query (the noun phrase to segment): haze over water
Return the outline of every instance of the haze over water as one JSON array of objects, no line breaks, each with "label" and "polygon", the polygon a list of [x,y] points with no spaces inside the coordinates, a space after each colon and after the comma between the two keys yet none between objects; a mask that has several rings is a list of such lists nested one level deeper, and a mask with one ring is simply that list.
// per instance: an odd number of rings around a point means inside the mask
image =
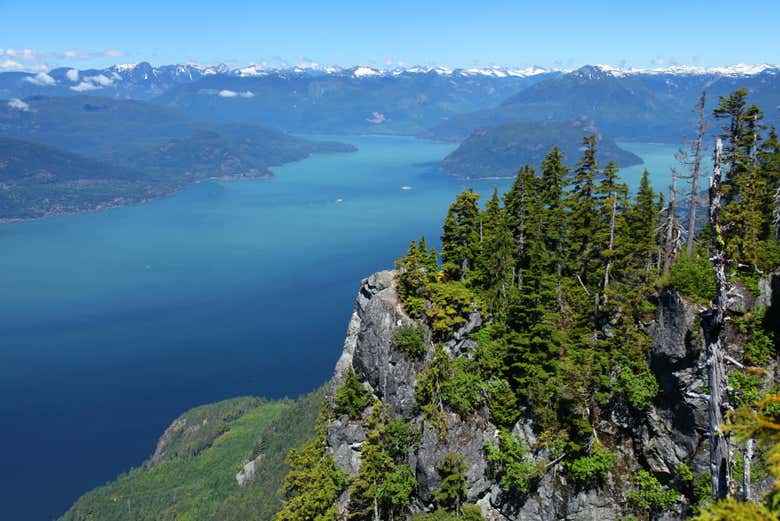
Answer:
[{"label": "haze over water", "polygon": [[[336,137],[361,149],[350,155],[317,156],[276,169],[275,179],[232,182],[213,181],[193,186],[170,198],[135,207],[0,226],[0,418],[0,444],[4,449],[0,503],[7,519],[48,519],[62,514],[79,495],[143,461],[152,452],[158,436],[177,415],[192,406],[240,395],[295,396],[314,389],[327,380],[339,355],[360,278],[389,267],[420,233],[437,245],[442,219],[454,195],[470,185],[487,197],[494,185],[505,191],[511,181],[461,181],[436,172],[436,164],[456,146],[404,137]],[[645,166],[651,171],[655,190],[667,188],[675,146],[633,143],[621,145],[645,159],[646,164],[620,173],[634,189]]]}]

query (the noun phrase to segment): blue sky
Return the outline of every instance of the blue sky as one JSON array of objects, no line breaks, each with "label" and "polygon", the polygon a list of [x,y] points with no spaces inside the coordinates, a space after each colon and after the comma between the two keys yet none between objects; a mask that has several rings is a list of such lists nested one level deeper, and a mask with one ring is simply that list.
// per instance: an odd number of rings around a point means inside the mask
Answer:
[{"label": "blue sky", "polygon": [[[711,66],[741,63],[780,63],[780,2],[762,0],[737,2],[687,0],[644,2],[625,2],[594,0],[577,2],[533,1],[428,1],[336,0],[218,1],[98,1],[0,0],[0,68],[40,68],[65,65],[81,68],[127,62],[148,61],[156,65],[192,61],[210,64],[223,62],[233,65],[268,62],[272,64],[308,62],[339,65],[365,64],[379,67],[408,65],[485,66],[495,64],[513,66],[534,65],[569,68],[591,63],[643,67],[674,64]],[[741,34],[732,38],[733,22]]]}]

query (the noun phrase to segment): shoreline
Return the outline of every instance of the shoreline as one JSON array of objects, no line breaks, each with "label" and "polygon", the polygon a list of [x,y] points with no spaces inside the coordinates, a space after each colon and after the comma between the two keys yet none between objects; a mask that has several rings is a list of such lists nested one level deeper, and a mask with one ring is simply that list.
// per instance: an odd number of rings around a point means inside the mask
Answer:
[{"label": "shoreline", "polygon": [[56,217],[95,213],[113,209],[130,207],[145,204],[174,196],[192,186],[211,181],[267,180],[273,179],[275,175],[269,171],[265,173],[252,176],[242,175],[236,175],[214,176],[189,182],[175,189],[155,196],[133,200],[129,200],[118,202],[116,200],[109,202],[100,204],[92,208],[83,209],[68,211],[57,211],[36,217],[16,218],[0,218],[0,226],[10,224],[15,224],[38,221]]}]

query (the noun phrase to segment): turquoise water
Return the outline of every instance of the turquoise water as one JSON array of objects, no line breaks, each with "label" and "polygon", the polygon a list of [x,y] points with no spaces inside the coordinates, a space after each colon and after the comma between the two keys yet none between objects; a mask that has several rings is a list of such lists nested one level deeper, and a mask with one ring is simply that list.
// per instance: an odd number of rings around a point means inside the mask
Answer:
[{"label": "turquoise water", "polygon": [[[238,395],[293,396],[315,389],[328,378],[338,356],[360,278],[389,267],[411,239],[424,234],[436,243],[441,222],[453,195],[470,185],[486,194],[496,185],[505,190],[510,181],[463,182],[436,172],[435,166],[454,146],[405,137],[339,137],[359,147],[357,154],[314,157],[276,169],[274,180],[199,183],[170,198],[135,207],[0,226],[0,418],[0,446],[5,447],[1,474],[0,499],[6,519],[47,519],[62,513],[78,495],[143,461],[153,450],[158,435],[176,415],[195,405]],[[660,187],[666,185],[674,148],[665,145],[625,144],[646,160]],[[644,167],[625,170],[626,181],[635,186]]]}]

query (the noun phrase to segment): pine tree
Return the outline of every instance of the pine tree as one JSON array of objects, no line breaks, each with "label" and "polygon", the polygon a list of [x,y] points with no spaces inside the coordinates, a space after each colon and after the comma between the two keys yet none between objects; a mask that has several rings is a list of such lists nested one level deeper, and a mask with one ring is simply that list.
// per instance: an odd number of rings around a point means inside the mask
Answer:
[{"label": "pine tree", "polygon": [[514,245],[505,209],[501,207],[501,201],[495,188],[493,194],[487,203],[486,209],[482,214],[482,239],[480,245],[480,252],[476,268],[476,284],[486,291],[491,309],[501,309],[506,302],[507,296],[514,274]]},{"label": "pine tree", "polygon": [[361,448],[361,463],[359,472],[350,485],[350,517],[354,519],[378,521],[384,519],[394,519],[409,506],[411,495],[416,484],[413,472],[407,465],[399,465],[393,458],[385,445],[386,433],[386,407],[380,402],[376,402],[366,423],[367,430],[366,439]]},{"label": "pine tree", "polygon": [[461,456],[454,452],[446,453],[442,462],[438,465],[436,469],[441,478],[441,484],[439,490],[434,494],[440,507],[460,515],[462,505],[465,500],[467,495],[466,480],[465,476],[466,466]]},{"label": "pine tree", "polygon": [[756,144],[757,121],[761,118],[760,111],[755,105],[748,107],[747,103],[748,91],[742,87],[728,96],[721,96],[719,104],[713,111],[714,118],[727,121],[721,128],[722,132],[720,136],[724,144],[723,161],[726,166],[725,178],[723,184],[724,203],[726,205],[739,195],[739,186],[745,173],[748,172],[753,162],[751,157]]},{"label": "pine tree", "polygon": [[540,184],[540,198],[542,205],[544,246],[546,255],[542,262],[541,268],[550,275],[554,274],[557,306],[560,309],[562,300],[561,289],[561,281],[564,259],[564,245],[566,238],[566,213],[564,197],[566,192],[568,168],[563,165],[563,157],[557,145],[547,154],[542,163],[542,172]]},{"label": "pine tree", "polygon": [[533,239],[529,236],[533,231],[531,225],[531,220],[538,208],[539,202],[537,194],[538,181],[534,168],[526,165],[520,168],[512,186],[505,196],[505,204],[509,227],[514,238],[515,246],[516,271],[515,282],[517,287],[521,288],[524,283],[524,271],[529,265],[529,246]]},{"label": "pine tree", "polygon": [[623,239],[631,249],[629,263],[635,269],[645,273],[644,281],[648,280],[650,271],[653,264],[653,258],[657,249],[657,242],[655,238],[655,230],[658,219],[658,206],[656,202],[657,197],[652,188],[649,178],[649,173],[645,168],[636,197],[636,201],[627,215],[627,229]]},{"label": "pine tree", "polygon": [[599,207],[600,223],[597,233],[596,238],[603,268],[603,276],[601,288],[602,295],[601,299],[602,303],[606,297],[606,291],[609,285],[615,250],[615,238],[617,229],[621,226],[624,210],[624,205],[628,190],[626,185],[619,182],[617,165],[611,161],[604,167],[603,176],[595,191],[599,200]]},{"label": "pine tree", "polygon": [[570,252],[568,264],[586,290],[591,287],[598,286],[598,282],[590,280],[589,274],[593,255],[593,246],[592,241],[598,226],[596,215],[595,182],[599,172],[596,156],[597,150],[597,141],[595,133],[583,138],[584,153],[578,162],[574,172],[573,187],[568,199],[567,204],[570,209],[567,227],[570,231],[568,235]]},{"label": "pine tree", "polygon": [[334,412],[339,415],[347,414],[351,420],[356,420],[361,417],[363,412],[370,404],[372,400],[372,395],[363,385],[353,368],[349,367],[344,378],[344,381],[334,394]]},{"label": "pine tree", "polygon": [[481,224],[479,220],[480,214],[477,202],[481,196],[469,190],[458,195],[455,201],[450,207],[443,226],[442,245],[442,251],[443,271],[449,280],[464,280],[472,266],[479,250]]},{"label": "pine tree", "polygon": [[348,482],[346,474],[338,468],[334,459],[325,449],[324,432],[300,449],[294,449],[289,452],[286,460],[289,470],[279,492],[286,500],[274,519],[276,521],[336,521],[336,501]]},{"label": "pine tree", "polygon": [[762,203],[761,213],[766,219],[761,235],[762,239],[769,239],[780,240],[780,142],[776,128],[772,126],[757,155],[760,174],[764,181],[766,188]]}]

